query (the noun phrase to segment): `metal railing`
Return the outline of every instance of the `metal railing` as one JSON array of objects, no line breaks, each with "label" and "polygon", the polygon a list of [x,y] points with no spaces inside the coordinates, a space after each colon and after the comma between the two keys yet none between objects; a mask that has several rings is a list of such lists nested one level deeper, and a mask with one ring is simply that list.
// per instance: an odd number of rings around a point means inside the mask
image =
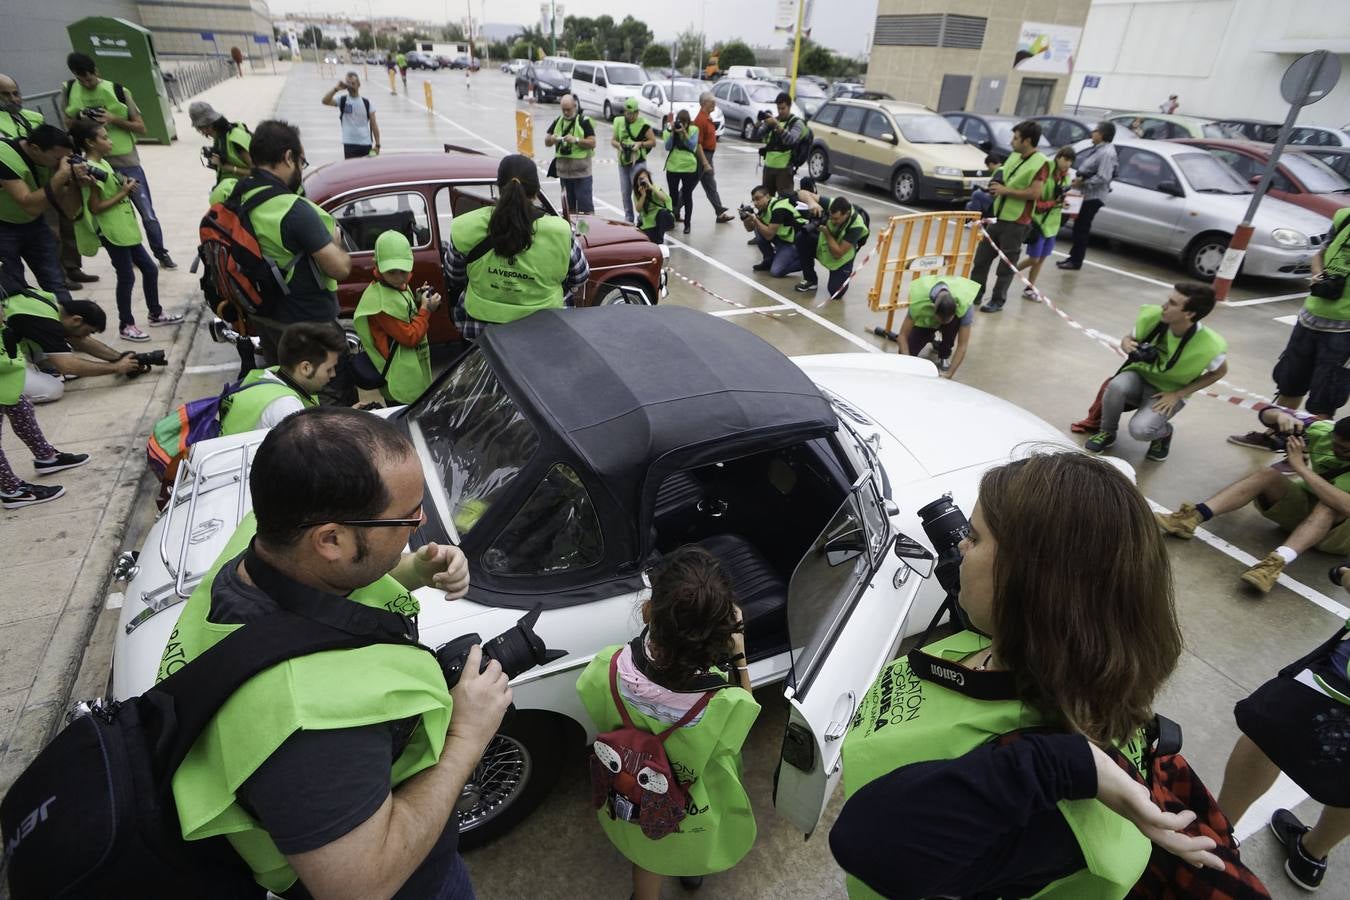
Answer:
[{"label": "metal railing", "polygon": [[235,75],[235,65],[229,57],[220,57],[174,65],[163,69],[165,87],[171,102],[181,111],[181,104],[183,100],[197,95]]}]

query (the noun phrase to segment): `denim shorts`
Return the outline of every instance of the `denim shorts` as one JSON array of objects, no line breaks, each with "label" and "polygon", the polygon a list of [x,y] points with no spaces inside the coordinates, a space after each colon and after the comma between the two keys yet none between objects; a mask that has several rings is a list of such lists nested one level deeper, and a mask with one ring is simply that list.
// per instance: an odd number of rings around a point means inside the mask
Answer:
[{"label": "denim shorts", "polygon": [[1044,258],[1049,256],[1053,250],[1055,245],[1055,236],[1036,236],[1027,242],[1026,249],[1026,255],[1031,258]]}]

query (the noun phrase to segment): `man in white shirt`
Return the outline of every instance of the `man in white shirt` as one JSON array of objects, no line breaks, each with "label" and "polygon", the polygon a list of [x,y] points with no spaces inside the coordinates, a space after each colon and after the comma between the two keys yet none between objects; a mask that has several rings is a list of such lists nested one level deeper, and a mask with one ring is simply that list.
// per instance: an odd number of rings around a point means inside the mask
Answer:
[{"label": "man in white shirt", "polygon": [[[360,95],[361,80],[354,71],[349,71],[344,79],[327,92],[322,101],[326,105],[339,107],[345,159],[377,155],[380,149],[380,133],[376,115],[370,100]],[[346,96],[335,97],[341,91],[346,91]]]}]

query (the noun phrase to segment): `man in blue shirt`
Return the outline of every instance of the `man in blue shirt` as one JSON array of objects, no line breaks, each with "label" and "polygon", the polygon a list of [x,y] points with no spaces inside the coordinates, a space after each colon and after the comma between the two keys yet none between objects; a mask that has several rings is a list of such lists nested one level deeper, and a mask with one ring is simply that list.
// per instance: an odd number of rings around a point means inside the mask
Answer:
[{"label": "man in blue shirt", "polygon": [[[349,71],[344,79],[326,93],[322,101],[326,105],[339,107],[345,159],[377,155],[380,149],[380,132],[375,112],[369,99],[360,96],[360,79],[354,71]],[[346,96],[335,97],[341,91],[346,91]]]}]

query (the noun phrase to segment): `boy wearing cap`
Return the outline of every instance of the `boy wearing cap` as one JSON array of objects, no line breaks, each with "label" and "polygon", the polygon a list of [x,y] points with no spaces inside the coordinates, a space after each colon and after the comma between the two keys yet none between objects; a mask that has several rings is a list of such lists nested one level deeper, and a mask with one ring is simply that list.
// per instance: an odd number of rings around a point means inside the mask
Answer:
[{"label": "boy wearing cap", "polygon": [[649,152],[655,145],[656,140],[654,130],[639,114],[639,104],[637,98],[631,97],[625,101],[623,114],[612,121],[613,135],[610,144],[618,150],[620,193],[623,199],[626,220],[631,223],[637,221],[632,199],[634,167],[644,162]]},{"label": "boy wearing cap", "polygon": [[969,344],[974,315],[973,301],[982,287],[970,278],[939,274],[915,278],[910,282],[909,305],[898,339],[899,349],[902,355],[918,356],[929,343],[933,344],[942,377],[952,378],[963,362]]},{"label": "boy wearing cap", "polygon": [[189,108],[190,119],[193,127],[198,133],[212,141],[212,146],[205,157],[207,165],[216,172],[216,185],[227,179],[235,179],[249,175],[253,167],[250,153],[251,133],[245,124],[231,122],[208,103],[201,101],[194,101]]},{"label": "boy wearing cap", "polygon": [[354,313],[354,325],[366,356],[384,376],[383,394],[388,402],[403,405],[415,401],[431,383],[430,349],[427,337],[430,316],[441,304],[441,296],[424,283],[415,293],[408,288],[413,266],[412,252],[408,238],[400,232],[389,230],[378,236],[375,247],[375,280],[365,290]]}]

